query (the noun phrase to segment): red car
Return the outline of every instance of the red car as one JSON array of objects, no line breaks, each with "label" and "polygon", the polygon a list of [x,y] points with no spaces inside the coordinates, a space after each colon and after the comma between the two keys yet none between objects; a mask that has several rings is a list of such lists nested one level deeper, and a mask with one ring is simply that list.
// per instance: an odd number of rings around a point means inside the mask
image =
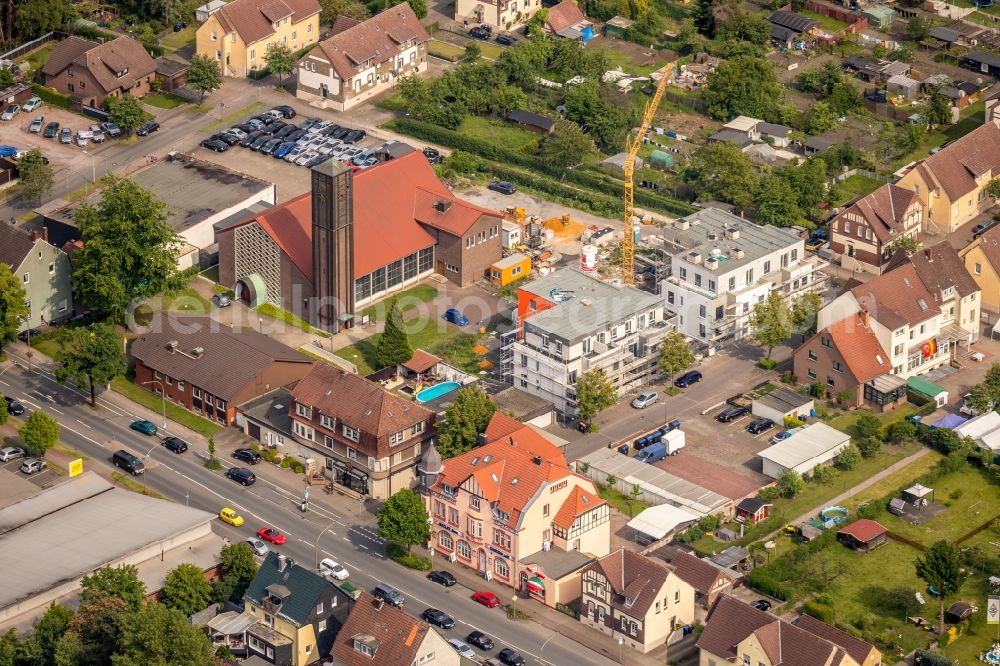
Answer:
[{"label": "red car", "polygon": [[260,528],[257,533],[258,537],[263,540],[279,545],[286,543],[286,537],[280,532],[274,529],[265,526]]},{"label": "red car", "polygon": [[472,595],[472,599],[477,602],[482,604],[487,607],[492,608],[496,607],[500,605],[500,601],[496,595],[490,592],[484,591],[477,591]]}]

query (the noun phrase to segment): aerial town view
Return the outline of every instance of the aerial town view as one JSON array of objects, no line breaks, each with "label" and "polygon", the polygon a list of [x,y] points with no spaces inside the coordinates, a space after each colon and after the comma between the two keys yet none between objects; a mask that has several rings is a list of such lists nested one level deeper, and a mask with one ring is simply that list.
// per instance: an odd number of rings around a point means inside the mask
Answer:
[{"label": "aerial town view", "polygon": [[11,0],[0,8],[0,650],[0,666],[726,666],[1000,666],[1000,3],[976,0],[211,0]]}]

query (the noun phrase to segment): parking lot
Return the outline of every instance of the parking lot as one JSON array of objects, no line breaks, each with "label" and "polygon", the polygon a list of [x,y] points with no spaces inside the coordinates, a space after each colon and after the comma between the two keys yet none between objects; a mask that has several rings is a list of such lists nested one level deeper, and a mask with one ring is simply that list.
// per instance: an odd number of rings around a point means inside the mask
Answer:
[{"label": "parking lot", "polygon": [[[59,479],[60,475],[50,468],[48,468],[30,475],[24,474],[18,470],[25,459],[19,458],[4,463],[0,463],[0,469],[4,470],[4,473],[17,477],[21,481],[26,481],[40,488],[46,487],[50,483]],[[18,483],[14,481],[9,481],[10,477],[0,477],[4,479],[3,483]]]},{"label": "parking lot", "polygon": [[[54,168],[68,164],[76,160],[88,161],[83,149],[73,144],[61,144],[57,138],[45,139],[41,133],[30,133],[28,129],[34,119],[43,115],[45,124],[55,121],[62,127],[68,127],[72,129],[75,137],[76,132],[99,122],[65,110],[44,105],[31,112],[21,112],[15,116],[13,120],[0,122],[0,143],[20,149],[29,149],[37,148],[48,158]],[[103,146],[88,146],[96,155],[107,146],[106,142]]]}]

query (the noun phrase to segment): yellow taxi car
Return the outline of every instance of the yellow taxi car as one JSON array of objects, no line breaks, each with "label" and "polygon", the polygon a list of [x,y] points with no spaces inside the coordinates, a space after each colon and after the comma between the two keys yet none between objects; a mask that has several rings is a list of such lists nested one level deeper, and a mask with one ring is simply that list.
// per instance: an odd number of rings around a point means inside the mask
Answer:
[{"label": "yellow taxi car", "polygon": [[244,523],[243,517],[237,513],[233,508],[225,507],[219,511],[219,517],[225,522],[235,527],[241,527]]}]

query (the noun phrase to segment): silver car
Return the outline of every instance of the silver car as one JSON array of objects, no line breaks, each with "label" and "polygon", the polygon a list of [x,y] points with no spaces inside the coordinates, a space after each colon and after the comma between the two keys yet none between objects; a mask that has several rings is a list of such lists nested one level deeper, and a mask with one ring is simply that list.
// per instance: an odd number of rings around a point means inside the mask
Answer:
[{"label": "silver car", "polygon": [[642,409],[657,402],[658,398],[658,394],[654,391],[640,393],[631,403],[632,408]]},{"label": "silver car", "polygon": [[263,540],[255,537],[250,537],[245,540],[245,543],[248,544],[256,556],[266,557],[270,550]]},{"label": "silver car", "polygon": [[0,462],[7,462],[24,457],[25,453],[23,449],[16,447],[5,447],[0,450]]},{"label": "silver car", "polygon": [[303,166],[312,159],[317,156],[317,152],[313,150],[308,150],[303,153],[296,159],[295,158],[294,164],[299,166]]},{"label": "silver car", "polygon": [[6,108],[0,116],[0,120],[7,121],[13,120],[14,117],[18,114],[20,110],[20,106],[17,104],[12,104],[6,107]]},{"label": "silver car", "polygon": [[47,464],[44,460],[32,458],[30,458],[23,461],[19,468],[22,473],[29,475],[39,472],[47,468]]},{"label": "silver car", "polygon": [[40,133],[44,125],[44,116],[37,116],[32,122],[29,127],[29,133]]},{"label": "silver car", "polygon": [[456,638],[448,639],[449,646],[450,645],[457,651],[459,655],[468,659],[476,660],[476,654],[469,645]]}]

